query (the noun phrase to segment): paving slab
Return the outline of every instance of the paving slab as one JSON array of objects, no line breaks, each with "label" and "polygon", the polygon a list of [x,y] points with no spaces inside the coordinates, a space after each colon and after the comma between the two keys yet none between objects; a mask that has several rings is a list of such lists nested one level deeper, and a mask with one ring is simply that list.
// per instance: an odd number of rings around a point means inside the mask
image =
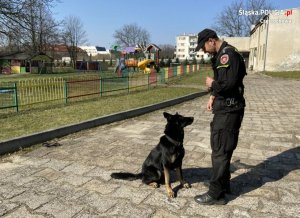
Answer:
[{"label": "paving slab", "polygon": [[[240,134],[239,144],[233,156],[231,165],[232,179],[232,195],[226,195],[228,202],[225,206],[201,206],[194,202],[193,197],[208,190],[202,183],[210,179],[211,159],[209,124],[213,115],[206,110],[207,95],[193,100],[137,117],[82,131],[56,140],[62,146],[54,147],[38,147],[31,151],[16,153],[0,157],[0,216],[11,217],[153,217],[291,217],[300,217],[300,81],[271,78],[257,74],[247,75],[245,81],[246,111]],[[171,176],[172,186],[176,193],[176,198],[168,199],[164,186],[155,189],[142,184],[140,180],[132,181],[123,181],[110,178],[111,172],[126,171],[135,173],[140,172],[142,164],[150,151],[158,142],[159,138],[163,133],[166,121],[163,116],[164,111],[195,117],[194,123],[186,128],[185,143],[186,155],[183,162],[183,176],[192,184],[192,189],[180,189],[173,172]]]}]

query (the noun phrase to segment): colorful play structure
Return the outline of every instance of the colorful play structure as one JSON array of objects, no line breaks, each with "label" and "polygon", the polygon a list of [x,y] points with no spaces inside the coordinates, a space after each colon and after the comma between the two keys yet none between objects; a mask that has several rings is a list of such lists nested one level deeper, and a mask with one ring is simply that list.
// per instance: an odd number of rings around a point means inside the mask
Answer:
[{"label": "colorful play structure", "polygon": [[161,50],[157,45],[153,44],[149,44],[149,45],[143,48],[138,46],[134,47],[127,47],[121,51],[118,52],[118,46],[114,46],[114,49],[117,61],[116,62],[115,72],[120,76],[127,76],[129,72],[134,72],[139,69],[140,70],[141,70],[146,74],[154,73],[157,72],[158,67],[159,63],[159,53]]}]

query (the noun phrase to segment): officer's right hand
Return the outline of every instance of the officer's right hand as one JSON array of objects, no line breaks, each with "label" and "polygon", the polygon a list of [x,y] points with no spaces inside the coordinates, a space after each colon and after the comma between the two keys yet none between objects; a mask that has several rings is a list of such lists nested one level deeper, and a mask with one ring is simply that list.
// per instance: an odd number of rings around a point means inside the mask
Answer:
[{"label": "officer's right hand", "polygon": [[208,111],[212,111],[213,107],[214,98],[216,98],[214,96],[210,96],[210,97],[207,104],[207,109]]}]

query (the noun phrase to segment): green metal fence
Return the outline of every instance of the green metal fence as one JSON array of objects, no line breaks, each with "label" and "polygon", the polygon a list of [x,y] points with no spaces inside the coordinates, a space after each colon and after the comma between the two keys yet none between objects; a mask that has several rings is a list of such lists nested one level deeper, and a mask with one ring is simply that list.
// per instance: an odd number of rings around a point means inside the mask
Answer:
[{"label": "green metal fence", "polygon": [[175,66],[167,68],[161,68],[159,73],[153,73],[146,75],[137,75],[131,74],[121,77],[108,77],[102,78],[85,76],[75,80],[60,78],[50,78],[34,79],[19,81],[15,83],[7,84],[0,83],[0,109],[15,108],[17,112],[20,107],[31,106],[32,104],[35,108],[37,104],[53,102],[56,104],[62,104],[71,101],[75,101],[95,97],[99,97],[120,94],[128,93],[141,90],[146,90],[153,86],[164,83],[170,79],[175,77],[194,72],[200,69],[198,65],[192,65],[187,67],[183,66]]},{"label": "green metal fence", "polygon": [[128,93],[130,88],[129,85],[129,78],[128,76],[126,77],[119,77],[105,78],[88,80],[88,79],[84,80],[66,81],[65,82],[65,98],[66,102],[67,102],[72,99],[80,100],[85,98],[89,98],[92,96],[104,96],[117,94],[124,93]]},{"label": "green metal fence", "polygon": [[1,84],[0,87],[0,109],[15,108],[18,113],[18,105],[17,88],[16,83],[12,83],[14,84]]}]

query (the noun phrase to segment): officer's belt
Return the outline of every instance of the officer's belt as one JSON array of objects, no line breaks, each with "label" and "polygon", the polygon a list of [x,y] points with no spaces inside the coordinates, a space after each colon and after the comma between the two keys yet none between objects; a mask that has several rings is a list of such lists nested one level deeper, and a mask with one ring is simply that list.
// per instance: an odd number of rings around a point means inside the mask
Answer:
[{"label": "officer's belt", "polygon": [[221,105],[228,107],[230,107],[238,105],[239,101],[235,98],[234,98],[218,99],[217,97],[216,101],[218,101],[222,102]]},{"label": "officer's belt", "polygon": [[225,106],[229,107],[234,106],[238,104],[238,101],[234,98],[226,98],[224,101]]}]

